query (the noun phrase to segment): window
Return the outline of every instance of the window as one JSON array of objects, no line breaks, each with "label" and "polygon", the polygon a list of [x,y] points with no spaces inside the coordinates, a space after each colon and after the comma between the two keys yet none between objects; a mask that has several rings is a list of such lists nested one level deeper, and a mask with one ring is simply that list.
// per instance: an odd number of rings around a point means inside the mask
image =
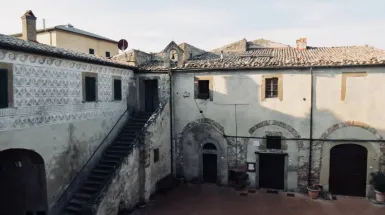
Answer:
[{"label": "window", "polygon": [[114,90],[114,100],[122,100],[122,96],[121,81],[120,79],[114,79],[113,82],[114,80],[113,84]]},{"label": "window", "polygon": [[89,48],[91,49],[89,49],[89,54],[93,54],[92,55],[94,54],[94,49]]},{"label": "window", "polygon": [[88,102],[96,101],[96,77],[90,77],[86,76],[85,79],[85,101]]},{"label": "window", "polygon": [[8,106],[8,70],[4,69],[0,69],[0,108],[7,108]]},{"label": "window", "polygon": [[109,58],[110,56],[110,52],[106,52],[106,57]]},{"label": "window", "polygon": [[153,150],[154,154],[154,163],[155,163],[159,161],[159,149],[155,149]]},{"label": "window", "polygon": [[269,149],[281,149],[281,137],[279,136],[267,136],[266,139],[266,148]]},{"label": "window", "polygon": [[265,89],[265,97],[268,98],[273,98],[278,97],[278,78],[266,78],[265,81],[266,86]]},{"label": "window", "polygon": [[210,97],[210,90],[209,86],[210,82],[209,80],[198,80],[198,98],[201,99],[209,99]]}]

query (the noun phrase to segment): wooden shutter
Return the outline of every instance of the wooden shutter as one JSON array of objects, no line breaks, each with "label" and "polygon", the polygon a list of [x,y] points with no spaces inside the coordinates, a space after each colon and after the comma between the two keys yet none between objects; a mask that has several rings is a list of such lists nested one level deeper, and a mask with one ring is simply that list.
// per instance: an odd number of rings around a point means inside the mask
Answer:
[{"label": "wooden shutter", "polygon": [[121,84],[121,80],[117,79],[114,79],[114,100],[122,100],[122,93]]},{"label": "wooden shutter", "polygon": [[85,77],[86,91],[86,101],[96,101],[96,78],[94,77]]},{"label": "wooden shutter", "polygon": [[8,71],[4,69],[0,69],[0,108],[4,108],[8,107]]}]

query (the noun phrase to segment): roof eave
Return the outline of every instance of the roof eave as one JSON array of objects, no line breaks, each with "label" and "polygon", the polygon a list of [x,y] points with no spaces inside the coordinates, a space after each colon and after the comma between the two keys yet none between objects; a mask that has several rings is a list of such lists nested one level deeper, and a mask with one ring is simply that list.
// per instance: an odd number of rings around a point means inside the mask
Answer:
[{"label": "roof eave", "polygon": [[86,59],[86,58],[71,56],[66,55],[59,53],[52,53],[44,51],[41,51],[24,47],[16,47],[11,45],[1,44],[0,45],[0,49],[10,50],[11,51],[24,52],[34,54],[45,55],[43,56],[62,58],[64,59],[78,61],[88,63],[96,64],[100,65],[116,67],[124,69],[130,69],[134,71],[135,71],[139,68],[135,67],[111,62],[100,60]]},{"label": "roof eave", "polygon": [[299,66],[277,66],[255,67],[237,67],[219,68],[221,67],[213,68],[177,68],[166,70],[160,70],[142,69],[138,69],[137,73],[138,72],[147,73],[162,72],[166,72],[170,71],[175,72],[179,72],[200,71],[223,71],[244,70],[275,70],[280,69],[278,70],[287,69],[296,69],[300,70],[314,68],[320,69],[327,68],[342,68],[363,67],[378,67],[385,66],[385,63],[379,63],[377,64],[363,64],[341,65],[321,65]]}]

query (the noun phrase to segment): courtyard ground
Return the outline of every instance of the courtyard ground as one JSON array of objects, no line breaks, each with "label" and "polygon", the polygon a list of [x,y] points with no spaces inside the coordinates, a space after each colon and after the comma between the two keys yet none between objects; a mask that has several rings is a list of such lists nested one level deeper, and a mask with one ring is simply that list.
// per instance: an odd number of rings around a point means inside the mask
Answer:
[{"label": "courtyard ground", "polygon": [[239,192],[232,188],[206,184],[202,185],[193,185],[189,184],[180,186],[174,190],[165,194],[157,195],[146,207],[132,213],[132,215],[239,215],[252,215],[322,215],[385,215],[385,207],[373,204],[364,198],[348,197],[337,196],[337,200],[310,200],[307,195],[295,193],[295,197],[290,197],[284,192],[276,194],[268,193],[260,189],[255,193],[250,193],[246,196],[240,196]]}]

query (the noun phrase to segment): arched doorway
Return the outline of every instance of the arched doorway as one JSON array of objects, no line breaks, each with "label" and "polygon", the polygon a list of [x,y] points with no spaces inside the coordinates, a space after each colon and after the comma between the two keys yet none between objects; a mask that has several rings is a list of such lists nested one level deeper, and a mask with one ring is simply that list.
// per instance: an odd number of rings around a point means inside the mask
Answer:
[{"label": "arched doorway", "polygon": [[44,161],[40,155],[33,151],[22,149],[9,149],[9,150],[0,151],[0,214],[27,215],[47,215],[47,200],[46,181]]},{"label": "arched doorway", "polygon": [[203,147],[202,154],[203,152],[203,179],[205,183],[217,183],[217,149],[215,145],[211,143],[206,143]]},{"label": "arched doorway", "polygon": [[342,144],[333,147],[330,152],[330,168],[329,185],[329,189],[332,194],[355,196],[366,196],[366,185],[367,163],[367,149],[362,146],[354,144]]}]

